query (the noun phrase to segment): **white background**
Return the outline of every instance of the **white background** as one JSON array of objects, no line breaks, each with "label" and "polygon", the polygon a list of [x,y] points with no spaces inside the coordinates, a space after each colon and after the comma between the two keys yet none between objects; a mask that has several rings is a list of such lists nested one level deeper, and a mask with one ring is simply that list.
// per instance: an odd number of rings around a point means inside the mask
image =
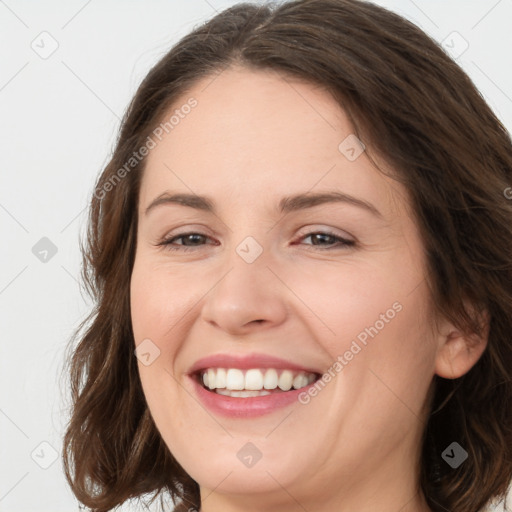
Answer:
[{"label": "white background", "polygon": [[[0,315],[1,342],[0,373],[0,512],[68,512],[79,508],[64,479],[61,461],[62,434],[67,420],[64,400],[67,393],[60,378],[64,349],[72,332],[91,306],[79,290],[80,255],[78,241],[85,228],[87,203],[96,177],[108,161],[122,114],[144,75],[174,43],[201,22],[236,2],[216,0],[143,1],[85,0],[31,2],[0,0],[0,218],[1,234]],[[512,1],[415,0],[382,0],[375,2],[404,15],[440,42],[455,30],[470,45],[458,60],[508,129],[512,129],[512,69],[510,53],[512,46]],[[42,237],[50,238],[58,252],[44,264],[32,253],[32,248]],[[31,44],[51,48],[51,38],[39,35],[45,30],[59,43],[56,51],[44,60],[32,49]],[[58,453],[55,462],[44,470],[34,460],[51,463],[52,450],[47,443]],[[458,35],[454,46],[461,51],[463,41]]]}]

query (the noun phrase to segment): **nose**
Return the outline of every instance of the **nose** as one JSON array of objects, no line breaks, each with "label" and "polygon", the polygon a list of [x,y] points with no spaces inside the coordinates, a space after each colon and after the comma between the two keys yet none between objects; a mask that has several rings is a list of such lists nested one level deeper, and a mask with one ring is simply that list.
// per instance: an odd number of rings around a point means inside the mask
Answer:
[{"label": "nose", "polygon": [[228,258],[220,279],[210,292],[206,295],[202,310],[202,319],[215,327],[232,335],[238,335],[247,334],[255,330],[266,329],[277,326],[284,322],[287,314],[286,301],[287,287],[276,277],[277,273],[269,260],[268,255],[265,250],[252,264],[245,261],[234,249]]}]

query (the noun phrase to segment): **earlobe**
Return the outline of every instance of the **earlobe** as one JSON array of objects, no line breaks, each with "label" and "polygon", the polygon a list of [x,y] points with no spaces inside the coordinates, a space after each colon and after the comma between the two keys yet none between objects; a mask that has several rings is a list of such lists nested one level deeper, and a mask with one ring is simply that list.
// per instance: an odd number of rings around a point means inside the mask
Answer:
[{"label": "earlobe", "polygon": [[439,376],[448,379],[453,379],[458,378],[467,373],[478,361],[486,349],[488,341],[489,325],[489,316],[486,311],[483,316],[485,320],[485,328],[483,329],[482,336],[478,336],[476,333],[471,335],[465,335],[455,328],[452,328],[447,335],[440,337],[440,345],[436,356],[435,365],[435,373]]}]

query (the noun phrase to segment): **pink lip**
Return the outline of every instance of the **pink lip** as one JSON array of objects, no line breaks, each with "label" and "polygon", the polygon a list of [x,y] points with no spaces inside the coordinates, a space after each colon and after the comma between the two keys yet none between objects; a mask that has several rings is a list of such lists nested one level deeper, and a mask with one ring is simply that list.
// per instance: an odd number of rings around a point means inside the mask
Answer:
[{"label": "pink lip", "polygon": [[314,386],[315,382],[297,390],[292,389],[286,392],[274,393],[269,395],[243,398],[239,397],[233,397],[217,394],[216,392],[205,389],[193,375],[189,375],[190,380],[192,381],[195,393],[203,404],[214,413],[233,418],[249,418],[270,413],[295,402],[297,406],[302,404],[298,401],[299,394],[307,392],[309,388]]},{"label": "pink lip", "polygon": [[299,371],[321,374],[320,370],[304,366],[279,358],[270,355],[254,353],[246,356],[236,356],[232,354],[217,354],[202,358],[195,362],[187,373],[192,374],[208,368],[236,368],[240,369],[261,368],[289,369]]},{"label": "pink lip", "polygon": [[307,391],[316,382],[297,390],[292,389],[286,392],[277,392],[269,395],[243,398],[239,397],[233,397],[217,394],[216,392],[205,389],[199,381],[198,372],[208,368],[236,368],[240,369],[261,368],[287,369],[312,373],[320,375],[322,372],[312,368],[304,366],[279,358],[265,354],[254,353],[246,356],[238,356],[231,354],[217,354],[202,358],[195,362],[189,370],[188,375],[193,384],[194,389],[198,397],[205,406],[213,412],[221,415],[230,417],[247,418],[267,414],[298,401],[299,394]]}]

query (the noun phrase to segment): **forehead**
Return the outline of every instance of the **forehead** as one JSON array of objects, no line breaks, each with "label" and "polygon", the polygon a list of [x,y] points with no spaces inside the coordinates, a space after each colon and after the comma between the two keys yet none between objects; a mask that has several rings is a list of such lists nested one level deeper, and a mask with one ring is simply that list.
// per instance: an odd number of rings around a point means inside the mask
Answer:
[{"label": "forehead", "polygon": [[[384,213],[397,206],[392,191],[399,185],[385,177],[374,168],[364,151],[354,160],[355,151],[360,152],[354,130],[342,109],[332,96],[322,87],[268,70],[250,70],[243,68],[229,68],[217,75],[203,78],[177,100],[162,121],[174,120],[162,131],[161,140],[155,138],[156,146],[148,155],[141,191],[141,208],[157,195],[167,190],[192,192],[214,196],[227,197],[246,205],[250,202],[276,200],[280,196],[326,188],[364,197]],[[184,106],[196,103],[192,109]]]}]

